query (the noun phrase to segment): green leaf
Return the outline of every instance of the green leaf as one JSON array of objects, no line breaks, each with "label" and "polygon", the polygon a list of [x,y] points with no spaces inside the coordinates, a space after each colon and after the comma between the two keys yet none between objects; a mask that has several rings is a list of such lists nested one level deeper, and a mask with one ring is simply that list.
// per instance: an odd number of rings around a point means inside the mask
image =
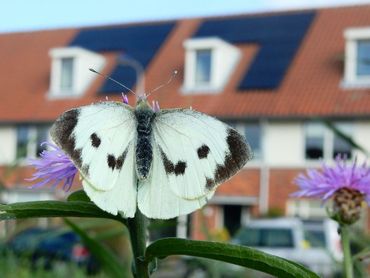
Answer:
[{"label": "green leaf", "polygon": [[104,218],[116,220],[125,223],[125,220],[118,216],[113,215],[106,212],[98,208],[97,206],[90,202],[75,201],[71,202],[55,201],[36,201],[30,202],[17,203],[6,205],[0,205],[0,220],[17,219],[26,218],[49,217],[79,217],[100,218]]},{"label": "green leaf", "polygon": [[278,277],[287,277],[318,278],[316,274],[297,263],[275,256],[263,252],[249,247],[217,242],[199,241],[174,238],[159,239],[147,247],[145,258],[149,262],[157,257],[162,258],[171,255],[186,255],[205,258],[213,259],[242,266],[271,274]]},{"label": "green leaf", "polygon": [[96,240],[92,239],[89,235],[74,223],[67,219],[64,219],[65,223],[70,226],[72,230],[80,236],[83,242],[94,256],[100,263],[105,272],[111,277],[115,277],[119,278],[127,276],[127,273],[118,259],[117,256],[102,244]]},{"label": "green leaf", "polygon": [[73,192],[68,196],[67,201],[76,201],[91,202],[91,201],[85,192],[86,191],[80,190]]}]

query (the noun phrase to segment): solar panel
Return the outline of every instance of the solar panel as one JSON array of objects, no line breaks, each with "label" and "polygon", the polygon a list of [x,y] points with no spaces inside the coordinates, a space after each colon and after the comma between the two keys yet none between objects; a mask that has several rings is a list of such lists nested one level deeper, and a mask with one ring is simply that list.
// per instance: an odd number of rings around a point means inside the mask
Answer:
[{"label": "solar panel", "polygon": [[[139,63],[144,70],[154,56],[161,45],[175,24],[172,22],[168,23],[161,23],[142,25],[136,25],[112,27],[85,29],[81,30],[69,44],[71,46],[79,46],[96,52],[115,51],[124,53],[127,57],[131,57],[135,62]],[[117,64],[116,68],[110,73],[111,77],[118,80],[131,89],[136,83],[136,74],[134,69],[130,66]],[[113,93],[122,91],[122,88],[118,85],[107,80],[100,89],[100,93],[105,94]]]},{"label": "solar panel", "polygon": [[304,12],[284,15],[267,15],[220,19],[205,20],[193,37],[204,37],[217,36],[224,40],[234,44],[239,43],[256,43],[260,45],[260,48],[247,72],[246,72],[239,85],[239,90],[262,89],[276,89],[280,84],[292,60],[314,17],[315,12]]}]

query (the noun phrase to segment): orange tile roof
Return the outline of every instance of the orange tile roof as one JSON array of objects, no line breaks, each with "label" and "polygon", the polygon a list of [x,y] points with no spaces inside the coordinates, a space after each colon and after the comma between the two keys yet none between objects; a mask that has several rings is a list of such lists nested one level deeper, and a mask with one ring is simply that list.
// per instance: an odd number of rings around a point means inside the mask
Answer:
[{"label": "orange tile roof", "polygon": [[[182,43],[196,31],[203,19],[188,19],[179,21],[145,71],[145,82],[147,91],[166,81],[176,68],[179,72],[178,77],[170,84],[154,94],[153,98],[159,101],[163,108],[190,106],[198,110],[225,118],[292,117],[330,116],[343,117],[370,116],[370,89],[359,89],[343,90],[340,86],[343,75],[343,64],[344,44],[343,31],[348,27],[370,26],[370,5],[359,6],[322,9],[316,10],[316,15],[306,35],[279,88],[275,90],[253,90],[241,92],[237,90],[238,82],[258,51],[259,45],[249,43],[237,45],[243,53],[241,60],[223,92],[213,95],[182,95],[181,91],[183,76],[185,52]],[[80,29],[58,30],[4,34],[0,34],[0,59],[1,63],[0,74],[0,122],[38,122],[52,121],[66,109],[90,103],[104,97],[96,93],[104,81],[100,78],[96,79],[81,99],[50,100],[47,96],[49,83],[51,60],[47,53],[51,48],[66,46]],[[108,73],[113,69],[116,53],[103,53],[108,60],[104,73]],[[134,102],[133,95],[129,101]]]}]

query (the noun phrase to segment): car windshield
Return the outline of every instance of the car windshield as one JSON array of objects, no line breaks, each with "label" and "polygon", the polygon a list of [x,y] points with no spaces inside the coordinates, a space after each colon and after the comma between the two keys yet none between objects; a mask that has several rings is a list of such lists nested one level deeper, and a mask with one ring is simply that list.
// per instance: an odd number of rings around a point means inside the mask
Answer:
[{"label": "car windshield", "polygon": [[319,229],[314,229],[306,228],[304,232],[304,236],[307,241],[309,242],[311,247],[325,247],[326,245],[326,239],[324,231]]},{"label": "car windshield", "polygon": [[290,248],[294,247],[293,239],[293,235],[291,229],[279,228],[250,228],[241,229],[237,235],[236,235],[235,239],[239,244],[248,246],[257,247],[282,248],[283,247]]}]

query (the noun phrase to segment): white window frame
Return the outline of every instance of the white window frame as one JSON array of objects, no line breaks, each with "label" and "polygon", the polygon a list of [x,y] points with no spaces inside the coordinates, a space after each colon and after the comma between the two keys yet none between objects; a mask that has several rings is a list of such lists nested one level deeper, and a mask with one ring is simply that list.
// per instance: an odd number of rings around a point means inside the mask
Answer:
[{"label": "white window frame", "polygon": [[359,40],[370,40],[370,27],[362,27],[360,28],[349,28],[344,31],[344,37],[346,41],[345,44],[345,63],[344,78],[342,81],[342,88],[346,89],[359,88],[370,88],[370,76],[357,76],[357,44]]},{"label": "white window frame", "polygon": [[[185,63],[184,82],[182,90],[183,94],[209,94],[220,93],[229,80],[238,62],[241,55],[240,50],[236,47],[216,37],[209,37],[207,38],[198,38],[190,39],[184,42],[185,52]],[[204,84],[196,84],[195,78],[196,68],[196,52],[203,50],[211,50],[211,58],[210,81]]]},{"label": "white window frame", "polygon": [[[93,73],[89,71],[89,67],[101,72],[105,63],[105,58],[100,54],[78,47],[64,47],[62,48],[55,48],[50,50],[49,53],[52,59],[51,67],[50,84],[48,95],[50,99],[81,97],[97,76]],[[66,59],[70,58],[73,59],[73,65],[72,90],[62,90],[61,84],[62,59]]]}]

